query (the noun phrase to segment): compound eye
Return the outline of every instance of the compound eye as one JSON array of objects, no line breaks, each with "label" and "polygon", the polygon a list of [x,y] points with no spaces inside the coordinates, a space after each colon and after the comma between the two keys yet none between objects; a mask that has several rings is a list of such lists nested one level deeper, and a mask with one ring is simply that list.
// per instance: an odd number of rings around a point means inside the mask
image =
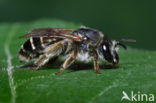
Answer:
[{"label": "compound eye", "polygon": [[103,45],[103,50],[106,51],[107,49],[105,45]]}]

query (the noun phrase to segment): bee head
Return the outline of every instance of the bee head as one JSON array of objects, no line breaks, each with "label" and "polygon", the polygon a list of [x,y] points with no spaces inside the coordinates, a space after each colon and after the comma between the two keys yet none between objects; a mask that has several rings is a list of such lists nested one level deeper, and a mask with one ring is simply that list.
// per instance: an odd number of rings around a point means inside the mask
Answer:
[{"label": "bee head", "polygon": [[118,50],[118,46],[122,46],[124,49],[128,49],[127,48],[123,43],[122,45],[121,41],[114,41],[107,39],[105,40],[103,40],[103,41],[99,48],[100,54],[99,52],[101,59],[102,59],[114,64],[118,64],[119,62],[119,57],[117,52]]},{"label": "bee head", "polygon": [[123,47],[126,51],[127,47],[121,42],[137,42],[134,40],[121,39],[120,41],[113,41],[108,39],[104,39],[102,43],[99,48],[100,53],[98,53],[102,55],[101,56],[102,59],[114,64],[118,64],[119,62],[119,57],[117,53],[118,49],[118,45],[119,46]]}]

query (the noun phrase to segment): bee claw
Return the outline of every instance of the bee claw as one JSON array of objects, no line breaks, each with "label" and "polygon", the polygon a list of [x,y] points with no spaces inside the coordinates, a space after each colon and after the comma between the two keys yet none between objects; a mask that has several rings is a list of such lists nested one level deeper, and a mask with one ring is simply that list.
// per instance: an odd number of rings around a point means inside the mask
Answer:
[{"label": "bee claw", "polygon": [[36,70],[34,68],[30,67],[27,69],[31,71]]},{"label": "bee claw", "polygon": [[95,73],[97,74],[101,74],[101,71],[100,70],[96,70]]},{"label": "bee claw", "polygon": [[29,67],[28,70],[34,71],[38,69],[38,67]]},{"label": "bee claw", "polygon": [[62,73],[62,71],[61,71],[57,72],[54,73],[57,75]]}]

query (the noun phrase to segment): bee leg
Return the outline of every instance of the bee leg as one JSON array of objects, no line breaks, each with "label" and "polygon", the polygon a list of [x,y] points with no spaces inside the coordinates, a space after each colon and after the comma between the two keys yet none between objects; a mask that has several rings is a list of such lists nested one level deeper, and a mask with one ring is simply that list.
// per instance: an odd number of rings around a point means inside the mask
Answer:
[{"label": "bee leg", "polygon": [[74,62],[76,58],[78,53],[77,50],[76,50],[72,51],[72,52],[68,58],[66,59],[61,68],[60,71],[55,73],[56,74],[60,74],[61,73],[67,68]]},{"label": "bee leg", "polygon": [[37,66],[33,67],[28,67],[28,70],[33,71],[33,70],[37,70]]},{"label": "bee leg", "polygon": [[95,59],[94,57],[94,70],[96,74],[100,74],[101,73],[99,69],[99,66],[98,59]]},{"label": "bee leg", "polygon": [[99,69],[98,56],[97,52],[95,51],[91,53],[93,57],[92,59],[93,59],[94,68],[94,72],[97,74],[101,73]]},{"label": "bee leg", "polygon": [[59,42],[49,46],[45,51],[45,53],[39,57],[40,58],[36,60],[34,64],[36,66],[32,68],[27,68],[30,70],[36,70],[40,67],[46,64],[50,59],[59,55],[62,53],[64,46],[64,41],[61,41]]}]

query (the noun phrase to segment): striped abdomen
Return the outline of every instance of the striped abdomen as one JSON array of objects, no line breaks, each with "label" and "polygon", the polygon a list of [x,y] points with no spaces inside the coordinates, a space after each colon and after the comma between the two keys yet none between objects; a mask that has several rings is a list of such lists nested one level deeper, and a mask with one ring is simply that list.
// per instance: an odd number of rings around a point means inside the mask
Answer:
[{"label": "striped abdomen", "polygon": [[19,49],[18,57],[20,61],[28,62],[33,60],[37,58],[42,54],[44,53],[44,49],[49,45],[51,45],[63,39],[57,38],[58,39],[54,38],[45,38],[41,37],[39,38],[31,38],[29,39],[22,45],[20,51]]}]

